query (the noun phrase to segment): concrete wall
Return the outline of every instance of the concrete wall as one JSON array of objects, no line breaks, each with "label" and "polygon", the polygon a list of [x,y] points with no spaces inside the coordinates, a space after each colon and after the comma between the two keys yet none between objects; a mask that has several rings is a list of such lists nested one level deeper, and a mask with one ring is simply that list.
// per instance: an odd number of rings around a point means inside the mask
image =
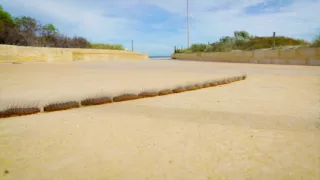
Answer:
[{"label": "concrete wall", "polygon": [[224,62],[247,63],[271,64],[280,64],[303,65],[309,65],[320,66],[320,48],[299,48],[295,49],[290,49],[268,50],[247,51],[227,52],[223,52],[201,53],[186,53],[172,54],[172,58],[176,59],[187,60],[198,60],[205,61]]},{"label": "concrete wall", "polygon": [[4,45],[0,45],[0,63],[3,62],[60,62],[67,61],[90,60],[147,60],[149,55],[145,54],[128,51],[116,50],[85,49],[67,48],[55,48],[33,47],[22,46]]}]

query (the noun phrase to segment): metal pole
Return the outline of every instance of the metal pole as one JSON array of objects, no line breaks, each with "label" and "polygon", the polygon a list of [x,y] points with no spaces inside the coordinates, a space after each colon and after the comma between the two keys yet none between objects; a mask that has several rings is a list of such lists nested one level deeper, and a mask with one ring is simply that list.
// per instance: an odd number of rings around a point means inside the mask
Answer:
[{"label": "metal pole", "polygon": [[275,38],[276,32],[273,32],[273,49],[275,49]]},{"label": "metal pole", "polygon": [[132,46],[132,51],[134,51],[133,41],[133,39],[131,44]]},{"label": "metal pole", "polygon": [[190,44],[188,43],[190,42],[189,37],[189,0],[187,0],[187,47],[188,49]]}]

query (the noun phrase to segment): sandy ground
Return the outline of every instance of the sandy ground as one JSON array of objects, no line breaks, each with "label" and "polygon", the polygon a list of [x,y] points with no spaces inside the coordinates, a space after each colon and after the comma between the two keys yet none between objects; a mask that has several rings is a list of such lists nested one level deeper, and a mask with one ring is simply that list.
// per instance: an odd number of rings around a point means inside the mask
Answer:
[{"label": "sandy ground", "polygon": [[[0,179],[117,179],[121,180],[142,179],[181,179],[185,180],[218,179],[320,179],[320,67],[264,65],[154,61],[125,67],[129,69],[148,69],[152,72],[159,70],[186,73],[218,74],[247,73],[249,79],[220,87],[209,88],[172,95],[70,110],[0,120]],[[91,63],[76,65],[103,69],[107,66],[118,66],[117,63],[97,66]]]},{"label": "sandy ground", "polygon": [[0,64],[0,110],[15,105],[36,105],[43,106],[49,103],[74,100],[79,100],[98,95],[116,96],[125,93],[139,93],[146,90],[153,90],[172,89],[180,85],[184,85],[193,84],[215,79],[221,79],[237,75],[241,75],[240,73],[226,74],[222,72],[218,73],[213,69],[205,73],[198,70],[192,70],[193,67],[187,64],[187,66],[180,62],[173,63],[171,67],[169,61],[121,62],[110,61],[112,62],[80,62],[58,63],[38,63],[16,64]]}]

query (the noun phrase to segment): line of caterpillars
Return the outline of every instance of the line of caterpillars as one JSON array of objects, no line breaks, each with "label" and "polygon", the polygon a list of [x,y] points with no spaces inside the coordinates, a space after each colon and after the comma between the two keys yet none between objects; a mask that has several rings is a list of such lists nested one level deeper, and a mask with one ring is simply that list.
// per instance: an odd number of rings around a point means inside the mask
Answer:
[{"label": "line of caterpillars", "polygon": [[131,93],[127,93],[123,94],[113,97],[104,96],[98,97],[87,98],[80,101],[72,101],[52,103],[47,105],[42,108],[38,107],[11,107],[4,110],[0,112],[0,118],[4,118],[17,116],[21,116],[40,113],[41,112],[50,112],[70,109],[77,108],[84,106],[89,106],[105,104],[133,100],[143,98],[147,98],[152,97],[161,96],[195,90],[227,84],[238,81],[246,79],[246,75],[242,75],[240,76],[232,77],[219,80],[213,80],[208,82],[195,84],[193,85],[179,86],[173,89],[164,89],[157,92],[155,91],[145,91],[138,94]]}]

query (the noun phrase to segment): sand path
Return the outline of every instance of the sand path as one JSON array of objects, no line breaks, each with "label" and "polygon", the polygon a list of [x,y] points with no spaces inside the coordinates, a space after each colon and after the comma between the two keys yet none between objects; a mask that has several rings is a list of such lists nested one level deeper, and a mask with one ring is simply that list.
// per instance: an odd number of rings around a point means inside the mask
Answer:
[{"label": "sand path", "polygon": [[[180,71],[205,72],[215,68],[218,75],[222,72],[227,73],[248,72],[248,79],[228,85],[172,95],[64,111],[5,119],[0,121],[0,171],[10,171],[0,175],[1,179],[129,179],[228,179],[320,179],[320,173],[320,75],[320,67],[279,66],[213,63],[173,62],[172,66],[183,66]],[[162,68],[172,62],[157,62]]]},{"label": "sand path", "polygon": [[221,79],[229,77],[243,75],[239,72],[226,74],[218,71],[220,68],[212,68],[205,72],[201,71],[206,66],[192,67],[192,65],[179,62],[171,63],[167,61],[123,62],[112,62],[79,62],[57,63],[44,63],[4,64],[0,64],[0,110],[5,109],[13,105],[21,105],[25,106],[32,105],[36,105],[42,107],[53,102],[78,101],[89,97],[93,97],[101,95],[113,97],[125,93],[139,93],[145,91],[159,91],[165,89],[172,89],[181,86],[192,84],[205,82],[209,80]]}]

